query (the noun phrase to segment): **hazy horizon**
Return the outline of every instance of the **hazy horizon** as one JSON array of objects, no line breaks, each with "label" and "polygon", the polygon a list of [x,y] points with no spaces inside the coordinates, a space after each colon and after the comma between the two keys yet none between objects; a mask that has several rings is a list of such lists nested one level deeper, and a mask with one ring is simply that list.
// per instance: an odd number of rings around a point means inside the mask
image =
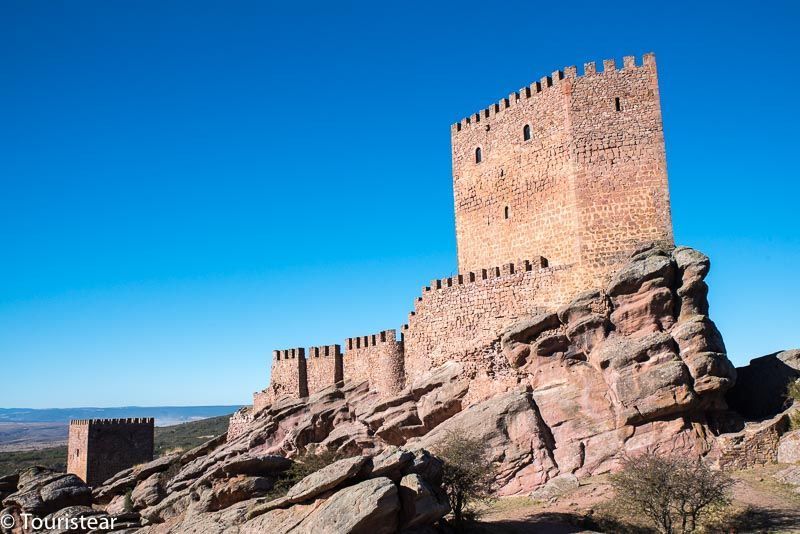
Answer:
[{"label": "hazy horizon", "polygon": [[66,425],[73,419],[119,419],[141,417],[154,417],[156,426],[163,426],[231,414],[239,409],[242,405],[213,405],[209,406],[131,406],[109,407],[75,407],[53,408],[0,408],[0,426],[10,424],[21,424],[56,423]]},{"label": "hazy horizon", "polygon": [[138,409],[159,408],[205,408],[228,407],[241,407],[241,404],[220,404],[218,405],[156,405],[152,406],[136,405],[93,406],[49,406],[36,408],[23,406],[0,406],[0,410],[32,410],[36,411],[47,410],[57,410],[100,409],[104,410],[109,409],[121,409],[134,408]]}]

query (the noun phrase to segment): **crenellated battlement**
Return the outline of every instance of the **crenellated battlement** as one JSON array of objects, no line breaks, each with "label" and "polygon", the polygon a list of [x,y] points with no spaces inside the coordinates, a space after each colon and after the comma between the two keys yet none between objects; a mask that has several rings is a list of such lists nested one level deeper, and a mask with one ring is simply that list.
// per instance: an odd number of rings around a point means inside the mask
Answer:
[{"label": "crenellated battlement", "polygon": [[342,353],[340,345],[336,344],[332,345],[327,345],[311,347],[307,348],[307,360],[312,358],[329,357],[340,357]]},{"label": "crenellated battlement", "polygon": [[335,384],[340,383],[343,379],[343,358],[340,344],[332,345],[317,346],[308,348],[306,361],[307,371],[307,390],[309,395],[313,394]]},{"label": "crenellated battlement", "polygon": [[70,420],[70,425],[154,425],[154,418],[105,418],[101,419],[76,419]]},{"label": "crenellated battlement", "polygon": [[346,338],[345,343],[347,350],[351,350],[372,347],[376,346],[381,343],[393,342],[397,341],[396,331],[393,329],[388,329],[375,334]]},{"label": "crenellated battlement", "polygon": [[539,257],[532,260],[523,260],[508,263],[498,266],[491,267],[456,275],[457,276],[431,280],[431,284],[423,288],[423,292],[427,292],[435,290],[441,290],[462,285],[469,284],[524,272],[545,268],[549,265],[547,259],[543,257]]},{"label": "crenellated battlement", "polygon": [[[539,257],[531,260],[521,260],[497,266],[476,270],[450,277],[432,280],[431,284],[422,288],[422,294],[414,300],[414,309],[408,315],[410,321],[416,314],[417,308],[426,296],[434,292],[439,292],[458,289],[466,285],[475,284],[516,275],[527,272],[537,271],[548,268],[549,262],[545,257]],[[407,323],[401,327],[401,337],[404,338],[409,327]]]},{"label": "crenellated battlement", "polygon": [[305,348],[292,348],[288,349],[273,350],[273,359],[276,361],[280,361],[290,359],[305,359]]},{"label": "crenellated battlement", "polygon": [[495,116],[523,101],[537,96],[553,88],[558,88],[565,80],[602,75],[622,71],[630,71],[636,69],[655,69],[655,56],[652,52],[642,55],[641,62],[637,65],[635,56],[623,56],[623,69],[617,69],[617,63],[615,59],[603,59],[602,64],[602,70],[598,71],[596,62],[592,61],[584,63],[583,72],[579,74],[576,66],[568,66],[554,72],[529,85],[511,93],[506,97],[487,107],[454,123],[451,128],[454,134],[478,125],[484,126]]},{"label": "crenellated battlement", "polygon": [[405,383],[404,372],[404,340],[398,340],[396,330],[390,329],[369,335],[347,338],[345,344],[347,351],[344,358],[344,377],[355,382],[369,382],[370,389],[382,394],[393,394],[399,391]]}]

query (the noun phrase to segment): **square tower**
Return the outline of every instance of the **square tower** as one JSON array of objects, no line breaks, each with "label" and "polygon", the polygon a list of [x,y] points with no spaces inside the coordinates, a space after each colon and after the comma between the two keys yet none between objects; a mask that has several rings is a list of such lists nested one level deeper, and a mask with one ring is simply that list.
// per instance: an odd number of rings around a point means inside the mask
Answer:
[{"label": "square tower", "polygon": [[604,60],[602,73],[597,71],[594,63],[587,63],[580,78],[574,66],[552,74],[454,125],[451,130],[454,193],[459,272],[463,273],[543,255],[551,265],[575,265],[579,286],[597,286],[613,266],[641,244],[653,241],[668,245],[673,243],[662,123],[655,57],[648,53],[638,66],[632,56],[625,57],[622,69],[617,69],[614,60]]},{"label": "square tower", "polygon": [[154,453],[154,418],[128,418],[126,419],[104,419],[72,420],[69,426],[67,472],[75,474],[90,486],[98,486],[117,473],[135,465],[152,461]]},{"label": "square tower", "polygon": [[306,364],[307,388],[309,396],[316,393],[332,385],[339,383],[343,380],[343,364],[341,346],[337,344],[335,345],[309,347],[307,351]]},{"label": "square tower", "polygon": [[305,348],[294,348],[273,351],[269,392],[270,403],[285,394],[295,398],[307,397],[309,393],[308,384],[307,363],[305,355]]}]

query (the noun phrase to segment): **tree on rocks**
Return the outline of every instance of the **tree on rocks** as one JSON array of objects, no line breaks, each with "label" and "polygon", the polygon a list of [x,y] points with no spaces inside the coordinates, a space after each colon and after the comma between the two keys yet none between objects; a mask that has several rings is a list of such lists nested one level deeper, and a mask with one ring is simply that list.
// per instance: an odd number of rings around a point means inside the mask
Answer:
[{"label": "tree on rocks", "polygon": [[490,498],[493,487],[493,482],[495,475],[495,469],[489,458],[489,451],[485,443],[480,440],[467,437],[455,432],[448,432],[435,448],[435,454],[443,461],[442,472],[442,486],[447,494],[452,511],[454,527],[460,528],[476,518],[475,504],[479,502]]}]

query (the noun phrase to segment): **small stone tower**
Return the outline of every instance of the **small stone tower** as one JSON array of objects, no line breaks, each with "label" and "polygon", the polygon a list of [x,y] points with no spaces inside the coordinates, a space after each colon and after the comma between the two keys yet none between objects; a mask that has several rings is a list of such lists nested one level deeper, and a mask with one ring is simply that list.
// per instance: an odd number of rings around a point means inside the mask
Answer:
[{"label": "small stone tower", "polygon": [[646,54],[638,65],[633,55],[626,57],[620,69],[613,60],[605,60],[601,72],[593,62],[586,64],[580,77],[574,65],[553,73],[453,125],[451,130],[458,264],[460,273],[543,256],[552,265],[573,265],[578,269],[578,286],[593,287],[611,268],[639,245],[654,241],[672,245],[673,239],[655,55]]},{"label": "small stone tower", "polygon": [[69,426],[67,472],[75,474],[91,486],[98,486],[120,471],[138,464],[152,461],[154,454],[154,418],[128,418],[126,419],[102,419],[72,420]]}]

